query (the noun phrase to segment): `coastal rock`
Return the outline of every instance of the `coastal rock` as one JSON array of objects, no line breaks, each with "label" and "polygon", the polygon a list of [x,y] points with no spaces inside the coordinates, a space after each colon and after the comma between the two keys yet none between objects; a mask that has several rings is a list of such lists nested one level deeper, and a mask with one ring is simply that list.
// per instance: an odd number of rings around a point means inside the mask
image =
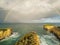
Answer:
[{"label": "coastal rock", "polygon": [[5,29],[0,29],[0,40],[5,39],[3,38],[9,37],[12,33],[12,29],[11,28],[7,28]]},{"label": "coastal rock", "polygon": [[15,45],[40,45],[40,40],[38,35],[34,32],[30,32],[26,34],[20,39],[19,38],[19,42],[18,40]]},{"label": "coastal rock", "polygon": [[53,34],[60,40],[60,28],[57,26],[49,25],[47,24],[42,27],[48,32],[52,33]]},{"label": "coastal rock", "polygon": [[0,40],[3,39],[3,31],[0,31]]}]

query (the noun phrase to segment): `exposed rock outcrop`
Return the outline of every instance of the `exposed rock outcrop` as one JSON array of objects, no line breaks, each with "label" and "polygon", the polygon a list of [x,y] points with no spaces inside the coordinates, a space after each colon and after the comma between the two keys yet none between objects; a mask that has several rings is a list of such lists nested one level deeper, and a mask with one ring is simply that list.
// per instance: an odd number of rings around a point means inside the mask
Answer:
[{"label": "exposed rock outcrop", "polygon": [[11,28],[7,28],[5,29],[0,29],[0,40],[5,39],[3,38],[9,37],[12,33],[12,29]]},{"label": "exposed rock outcrop", "polygon": [[60,27],[47,24],[42,27],[48,32],[53,33],[60,41]]},{"label": "exposed rock outcrop", "polygon": [[19,42],[18,40],[15,45],[40,45],[40,40],[38,36],[35,32],[30,32],[26,34],[20,39],[19,38]]}]

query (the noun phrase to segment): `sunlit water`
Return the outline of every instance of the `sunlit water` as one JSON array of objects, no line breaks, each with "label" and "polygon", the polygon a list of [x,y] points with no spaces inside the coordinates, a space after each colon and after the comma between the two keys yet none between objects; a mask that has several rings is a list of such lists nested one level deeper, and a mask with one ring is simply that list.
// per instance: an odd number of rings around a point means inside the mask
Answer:
[{"label": "sunlit water", "polygon": [[[20,40],[18,39],[20,38],[26,33],[32,31],[36,31],[39,36],[41,41],[41,45],[60,45],[60,41],[59,43],[58,39],[56,39],[56,37],[52,34],[47,34],[45,30],[43,29],[43,25],[45,24],[41,23],[37,23],[39,24],[35,23],[36,24],[30,23],[32,24],[28,23],[0,23],[0,28],[8,28],[9,27],[13,29],[13,34],[11,36],[4,39],[0,41],[0,45],[13,45],[17,42],[16,41]],[[60,26],[60,24],[58,23],[50,23],[54,25]]]}]

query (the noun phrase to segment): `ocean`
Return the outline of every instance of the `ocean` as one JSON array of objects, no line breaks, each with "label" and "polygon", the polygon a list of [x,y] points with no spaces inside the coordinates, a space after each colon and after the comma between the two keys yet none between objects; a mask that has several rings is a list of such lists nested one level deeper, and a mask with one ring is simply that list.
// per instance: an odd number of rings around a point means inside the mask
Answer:
[{"label": "ocean", "polygon": [[[17,32],[18,34],[17,35],[14,34],[13,36],[10,37],[3,40],[3,41],[0,41],[0,45],[15,45],[16,42],[17,41],[19,40],[19,38],[21,38],[25,34],[32,31],[34,31],[37,32],[38,35],[40,36],[42,42],[41,45],[60,45],[60,42],[58,40],[53,38],[55,36],[51,34],[47,34],[46,31],[43,29],[43,26],[44,24],[47,24],[47,23],[0,23],[0,28],[12,28],[13,32]],[[48,24],[52,24],[52,25],[60,26],[60,23],[48,23]],[[53,38],[53,39],[52,38]]]}]

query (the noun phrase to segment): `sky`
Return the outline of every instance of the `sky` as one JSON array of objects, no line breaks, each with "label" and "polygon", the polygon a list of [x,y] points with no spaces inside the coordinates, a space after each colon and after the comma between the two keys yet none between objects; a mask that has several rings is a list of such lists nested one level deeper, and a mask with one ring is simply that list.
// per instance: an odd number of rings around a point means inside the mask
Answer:
[{"label": "sky", "polygon": [[[26,23],[35,23],[46,22],[59,22],[60,20],[60,0],[0,0],[0,22],[11,23],[21,23],[19,22]],[[49,20],[50,20],[51,21],[49,21]],[[53,20],[54,21],[52,21],[52,20]]]}]

